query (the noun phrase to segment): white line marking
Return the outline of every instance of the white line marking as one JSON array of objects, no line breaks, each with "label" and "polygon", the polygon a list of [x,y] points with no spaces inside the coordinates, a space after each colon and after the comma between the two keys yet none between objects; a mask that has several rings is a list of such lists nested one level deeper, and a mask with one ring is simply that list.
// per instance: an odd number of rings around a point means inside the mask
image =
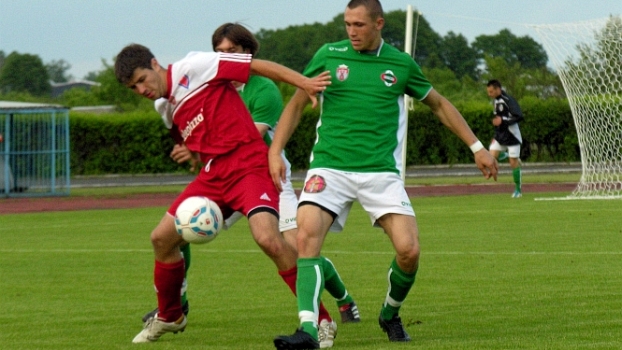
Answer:
[{"label": "white line marking", "polygon": [[[593,252],[553,251],[549,252],[543,251],[511,252],[473,251],[468,252],[462,251],[423,251],[421,255],[464,255],[515,256],[555,255],[574,255],[579,256],[602,255],[622,255],[622,251],[597,251]],[[60,253],[64,254],[69,253],[152,253],[152,249],[0,249],[0,253]],[[192,254],[246,254],[253,253],[264,254],[261,250],[257,249],[241,250],[195,249]],[[328,250],[323,252],[325,254],[331,254],[358,255],[362,254],[371,255],[396,255],[391,251],[352,251]]]}]

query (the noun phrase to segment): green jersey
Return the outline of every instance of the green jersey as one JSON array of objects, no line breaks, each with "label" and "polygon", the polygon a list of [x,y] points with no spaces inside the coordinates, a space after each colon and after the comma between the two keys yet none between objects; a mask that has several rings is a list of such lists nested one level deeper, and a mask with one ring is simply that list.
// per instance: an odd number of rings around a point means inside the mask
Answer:
[{"label": "green jersey", "polygon": [[433,87],[422,73],[420,68],[409,55],[383,42],[375,54],[361,53],[353,49],[349,40],[339,42],[327,44],[320,48],[304,71],[305,76],[315,76],[324,71],[331,71],[331,83],[321,95],[321,114],[317,126],[317,138],[311,156],[311,168],[327,168],[345,171],[364,172],[391,172],[400,173],[402,169],[402,152],[408,111],[404,102],[404,93],[420,100],[424,99]]},{"label": "green jersey", "polygon": [[283,107],[283,103],[281,94],[278,88],[274,82],[268,78],[261,76],[251,75],[247,82],[240,91],[241,96],[245,104],[250,112],[254,122],[268,125],[269,129],[264,136],[264,141],[270,146],[272,138],[274,133],[274,129],[280,117]]}]

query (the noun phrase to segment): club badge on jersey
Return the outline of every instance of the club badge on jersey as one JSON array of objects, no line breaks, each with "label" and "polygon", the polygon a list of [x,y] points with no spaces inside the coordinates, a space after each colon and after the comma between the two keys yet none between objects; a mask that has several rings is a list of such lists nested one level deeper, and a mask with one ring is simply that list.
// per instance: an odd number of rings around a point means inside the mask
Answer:
[{"label": "club badge on jersey", "polygon": [[342,64],[338,66],[336,72],[337,79],[340,81],[344,81],[348,78],[349,74],[349,69],[347,65],[343,64]]}]

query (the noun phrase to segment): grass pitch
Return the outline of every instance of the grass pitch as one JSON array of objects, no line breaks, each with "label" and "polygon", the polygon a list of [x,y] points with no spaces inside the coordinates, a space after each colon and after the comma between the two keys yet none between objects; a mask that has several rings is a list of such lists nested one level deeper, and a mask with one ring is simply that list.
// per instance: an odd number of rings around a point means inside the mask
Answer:
[{"label": "grass pitch", "polygon": [[[333,261],[361,310],[362,323],[339,326],[335,349],[622,349],[622,208],[619,201],[533,201],[534,197],[561,196],[557,193],[537,194],[514,200],[503,195],[414,198],[422,247],[421,265],[415,285],[400,313],[413,340],[405,344],[389,343],[376,322],[386,290],[386,271],[393,256],[391,245],[380,230],[371,228],[366,214],[356,204],[343,233],[329,235],[323,253]],[[158,208],[2,215],[0,222],[0,349],[133,349],[147,347],[154,349],[273,349],[272,340],[275,335],[292,333],[298,324],[295,299],[278,276],[273,265],[255,245],[243,220],[208,245],[193,246],[189,283],[190,314],[188,327],[183,334],[166,334],[156,344],[136,345],[130,341],[141,330],[141,316],[156,305],[152,284],[153,262],[149,233],[166,209]],[[323,299],[332,315],[338,318],[337,306],[326,292]]]}]

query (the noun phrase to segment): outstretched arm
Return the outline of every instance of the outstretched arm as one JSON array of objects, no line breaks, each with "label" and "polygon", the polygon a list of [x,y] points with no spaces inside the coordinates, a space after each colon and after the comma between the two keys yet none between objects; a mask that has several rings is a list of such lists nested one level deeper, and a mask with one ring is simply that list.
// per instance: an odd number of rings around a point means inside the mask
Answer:
[{"label": "outstretched arm", "polygon": [[285,82],[305,91],[311,101],[314,109],[317,104],[317,99],[316,94],[325,90],[326,86],[330,84],[330,75],[328,71],[324,72],[313,78],[309,78],[291,69],[277,63],[265,60],[253,59],[251,63],[251,74],[264,76],[273,80],[278,81]]},{"label": "outstretched arm", "polygon": [[458,110],[444,97],[433,89],[422,102],[429,106],[433,112],[445,126],[455,134],[468,146],[470,146],[474,154],[476,164],[486,179],[493,177],[496,181],[498,170],[497,162],[483,146],[477,138]]},{"label": "outstretched arm", "polygon": [[311,99],[303,90],[297,89],[295,93],[284,109],[279,120],[269,151],[269,164],[271,176],[275,185],[279,191],[282,191],[282,183],[286,178],[286,168],[283,160],[281,154],[287,143],[298,125],[304,109]]}]

